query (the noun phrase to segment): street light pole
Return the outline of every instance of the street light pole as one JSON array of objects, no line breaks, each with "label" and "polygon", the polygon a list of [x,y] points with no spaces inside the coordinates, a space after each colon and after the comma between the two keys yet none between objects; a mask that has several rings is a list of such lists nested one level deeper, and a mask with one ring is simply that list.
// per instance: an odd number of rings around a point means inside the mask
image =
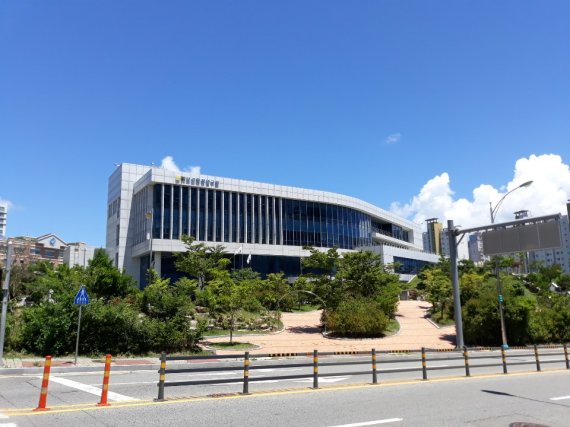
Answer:
[{"label": "street light pole", "polygon": [[460,294],[458,274],[457,248],[458,244],[457,239],[457,231],[454,225],[454,220],[448,220],[448,232],[450,251],[450,260],[451,278],[453,290],[454,304],[454,313],[456,329],[456,348],[461,350],[464,346],[462,316]]},{"label": "street light pole", "polygon": [[525,182],[505,194],[499,201],[495,206],[494,209],[491,202],[489,202],[490,215],[491,223],[494,224],[494,223],[498,209],[506,197],[513,192],[521,188],[530,186],[533,182],[532,180]]},{"label": "street light pole", "polygon": [[12,260],[13,245],[11,241],[8,241],[7,246],[7,253],[5,271],[5,279],[2,286],[2,305],[0,325],[0,367],[3,367],[3,357],[5,337],[6,326],[7,320],[7,312],[9,296],[9,288]]}]

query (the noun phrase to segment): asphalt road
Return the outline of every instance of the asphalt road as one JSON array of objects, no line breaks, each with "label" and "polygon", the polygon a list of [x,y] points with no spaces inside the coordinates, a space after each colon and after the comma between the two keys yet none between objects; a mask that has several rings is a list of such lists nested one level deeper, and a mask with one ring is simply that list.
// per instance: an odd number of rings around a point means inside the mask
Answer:
[{"label": "asphalt road", "polygon": [[420,426],[508,426],[516,422],[532,423],[552,426],[568,426],[570,411],[570,372],[564,370],[539,373],[518,374],[408,382],[395,384],[352,386],[336,386],[316,391],[303,389],[238,396],[173,400],[162,403],[142,402],[126,402],[105,408],[78,406],[55,407],[49,412],[4,411],[0,424],[16,426],[111,426],[144,425],[176,426],[181,425],[206,426],[335,426],[352,427],[369,425]]},{"label": "asphalt road", "polygon": [[[168,363],[167,368],[189,368],[206,372],[185,372],[166,375],[167,384],[188,381],[218,381],[218,384],[183,386],[166,386],[165,398],[234,393],[243,391],[243,360],[213,360],[200,363]],[[291,388],[313,387],[313,357],[296,357],[283,359],[251,359],[249,392]],[[62,405],[98,402],[101,392],[102,370],[81,372],[51,373],[48,400],[49,405]],[[319,358],[319,387],[334,384],[363,384],[372,382],[371,356],[329,356]],[[113,369],[111,373],[109,402],[115,402],[153,399],[157,397],[158,374],[156,369],[126,370]],[[0,409],[37,407],[42,375],[39,371],[33,374],[11,375],[0,375]],[[403,380],[422,379],[420,353],[407,354],[377,354],[377,375],[379,383]],[[427,353],[427,379],[466,375],[463,355],[457,352]],[[471,375],[503,373],[500,352],[471,352],[469,363]],[[533,352],[510,350],[508,354],[508,372],[532,371],[537,369]],[[565,361],[560,349],[552,350],[541,349],[540,361],[542,370],[565,368]],[[305,378],[295,378],[281,379],[277,377],[305,375]],[[290,367],[282,367],[285,363]]]}]

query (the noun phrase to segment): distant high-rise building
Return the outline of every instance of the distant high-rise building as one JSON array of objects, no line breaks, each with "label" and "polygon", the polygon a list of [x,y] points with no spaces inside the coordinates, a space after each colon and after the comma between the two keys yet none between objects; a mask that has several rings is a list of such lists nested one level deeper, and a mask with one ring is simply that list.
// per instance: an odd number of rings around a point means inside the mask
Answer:
[{"label": "distant high-rise building", "polygon": [[477,232],[469,235],[467,244],[468,246],[469,259],[478,265],[488,259],[488,257],[484,255],[483,248],[482,233]]},{"label": "distant high-rise building", "polygon": [[432,218],[426,220],[427,228],[427,232],[423,236],[424,249],[426,252],[433,253],[440,255],[442,254],[441,247],[441,240],[442,224],[438,222],[438,218]]},{"label": "distant high-rise building", "polygon": [[5,202],[1,202],[0,200],[0,239],[5,239],[6,235],[6,228],[7,218],[8,204]]},{"label": "distant high-rise building", "polygon": [[445,257],[450,257],[449,232],[448,234],[448,228],[444,228],[441,230],[440,237],[440,255],[444,256]]}]

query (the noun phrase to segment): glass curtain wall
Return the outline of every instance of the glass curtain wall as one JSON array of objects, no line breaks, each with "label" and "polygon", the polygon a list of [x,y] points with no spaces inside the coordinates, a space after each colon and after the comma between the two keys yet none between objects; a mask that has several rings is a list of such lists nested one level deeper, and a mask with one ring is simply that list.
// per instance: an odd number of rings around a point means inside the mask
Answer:
[{"label": "glass curtain wall", "polygon": [[[249,194],[165,184],[155,184],[153,190],[153,238],[179,239],[182,234],[190,234],[200,241],[205,241],[266,244],[301,246],[330,247],[336,246],[343,249],[353,249],[357,247],[370,245],[372,231],[379,228],[377,224],[373,224],[369,215],[346,207],[323,203]],[[406,238],[408,233],[395,225],[391,233],[397,238]]]}]

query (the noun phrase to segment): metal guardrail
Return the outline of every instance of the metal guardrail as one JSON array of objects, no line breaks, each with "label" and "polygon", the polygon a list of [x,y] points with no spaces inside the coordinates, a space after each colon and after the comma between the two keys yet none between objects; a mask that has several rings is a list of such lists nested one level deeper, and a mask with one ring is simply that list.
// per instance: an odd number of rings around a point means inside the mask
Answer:
[{"label": "metal guardrail", "polygon": [[[570,361],[566,343],[558,346],[552,345],[525,347],[515,347],[511,350],[533,350],[533,352],[509,354],[504,348],[500,348],[500,355],[481,353],[486,350],[499,350],[499,348],[481,347],[469,349],[465,347],[461,350],[447,350],[427,349],[404,351],[387,351],[377,352],[374,348],[369,351],[320,352],[280,353],[255,354],[255,359],[282,357],[312,357],[312,362],[282,363],[270,366],[277,368],[308,368],[306,373],[265,377],[251,377],[249,372],[267,368],[267,365],[252,365],[249,352],[242,354],[195,356],[169,356],[165,353],[160,354],[161,366],[159,370],[158,393],[157,401],[165,401],[165,387],[242,383],[242,394],[249,394],[249,382],[313,378],[313,389],[319,389],[319,367],[368,365],[369,369],[356,371],[334,372],[334,376],[359,375],[371,375],[372,384],[379,384],[378,375],[408,372],[422,372],[421,380],[428,380],[428,371],[434,371],[464,368],[466,377],[470,377],[472,369],[488,367],[502,367],[503,374],[508,374],[508,367],[535,364],[537,373],[542,371],[541,364],[564,362],[566,369],[570,369]],[[220,378],[208,380],[166,381],[166,374],[217,372],[235,371],[243,368],[243,378]],[[199,366],[188,368],[167,368],[167,361],[219,360],[222,359],[243,361],[243,365],[216,367]],[[418,367],[379,369],[380,366],[403,362],[403,360],[386,360],[378,355],[394,353],[419,353],[421,357],[404,360],[407,362],[418,363]],[[339,356],[337,355],[358,356],[370,356],[370,360],[344,360],[336,362],[319,361],[319,356]],[[548,360],[540,360],[540,349],[562,349],[561,353],[547,352],[542,355],[555,356],[564,356],[564,359]],[[444,366],[429,366],[428,361],[462,361],[462,363]],[[433,357],[428,359],[429,352],[435,354],[444,352],[453,354],[447,357]],[[509,361],[509,358],[534,357],[533,361]],[[488,361],[492,362],[472,364],[471,361]]]}]

